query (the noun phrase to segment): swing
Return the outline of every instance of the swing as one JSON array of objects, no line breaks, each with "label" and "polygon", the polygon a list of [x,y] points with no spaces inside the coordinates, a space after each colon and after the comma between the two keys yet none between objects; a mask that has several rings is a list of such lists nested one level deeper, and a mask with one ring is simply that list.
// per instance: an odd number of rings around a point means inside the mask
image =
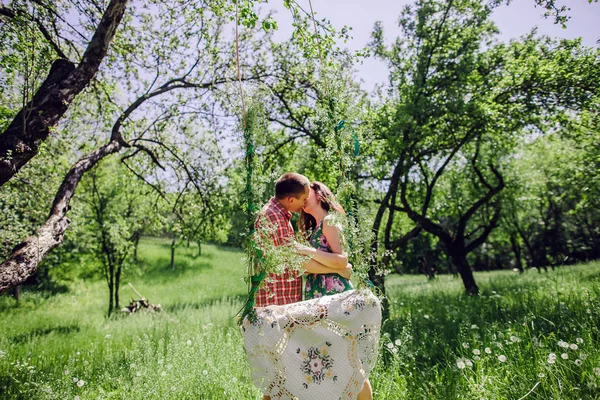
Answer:
[{"label": "swing", "polygon": [[[255,307],[254,298],[267,275],[265,271],[257,270],[256,265],[264,261],[263,253],[250,234],[247,247],[249,286],[248,299],[241,313],[240,323],[253,381],[270,399],[356,399],[377,360],[381,321],[381,305],[379,299],[368,289],[355,289],[332,295],[280,306]],[[254,141],[247,119],[240,71],[238,33],[238,6],[236,0],[236,53],[242,110],[244,141],[246,152],[246,181],[248,232],[254,232],[253,218],[258,208],[253,204],[252,178],[254,171]],[[342,119],[332,128],[336,136],[345,127]],[[354,133],[354,156],[358,154],[358,139]],[[311,3],[311,12],[317,40],[318,34]],[[344,170],[340,155],[340,167]]]}]

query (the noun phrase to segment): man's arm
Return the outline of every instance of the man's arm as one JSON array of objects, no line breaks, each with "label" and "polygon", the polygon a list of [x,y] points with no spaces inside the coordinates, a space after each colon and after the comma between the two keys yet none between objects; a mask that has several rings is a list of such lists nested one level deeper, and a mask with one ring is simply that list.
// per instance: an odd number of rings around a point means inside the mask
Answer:
[{"label": "man's arm", "polygon": [[336,268],[330,268],[325,266],[314,259],[309,259],[304,265],[306,272],[316,274],[320,274],[337,273],[346,279],[350,279],[351,272],[352,266],[349,262],[346,267],[342,269]]}]

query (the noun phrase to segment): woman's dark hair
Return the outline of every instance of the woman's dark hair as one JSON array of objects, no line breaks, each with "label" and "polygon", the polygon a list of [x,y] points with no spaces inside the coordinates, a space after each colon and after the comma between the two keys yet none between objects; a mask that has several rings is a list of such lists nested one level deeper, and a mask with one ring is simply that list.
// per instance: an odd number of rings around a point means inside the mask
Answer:
[{"label": "woman's dark hair", "polygon": [[275,197],[280,200],[292,196],[296,198],[300,198],[306,191],[310,183],[308,179],[304,176],[300,174],[291,172],[293,173],[287,173],[281,176],[277,181],[275,187]]},{"label": "woman's dark hair", "polygon": [[[335,211],[341,214],[345,214],[343,207],[336,201],[334,196],[330,189],[323,183],[316,181],[309,186],[313,189],[318,201],[323,209],[328,212]],[[299,229],[307,236],[311,234],[316,227],[316,221],[314,217],[302,210],[300,214],[299,223]]]}]

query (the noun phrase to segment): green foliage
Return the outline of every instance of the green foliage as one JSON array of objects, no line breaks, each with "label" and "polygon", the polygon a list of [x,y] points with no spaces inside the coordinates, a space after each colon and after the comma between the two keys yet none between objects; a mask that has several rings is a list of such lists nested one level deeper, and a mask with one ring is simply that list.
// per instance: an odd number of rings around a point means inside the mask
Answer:
[{"label": "green foliage", "polygon": [[[245,271],[239,265],[240,251],[208,245],[200,258],[185,249],[178,249],[178,257],[185,261],[186,269],[171,271],[164,268],[169,259],[169,240],[141,239],[140,259],[146,273],[132,281],[138,291],[155,304],[161,303],[164,313],[106,318],[102,310],[104,283],[91,281],[70,283],[70,292],[46,301],[36,293],[25,291],[17,308],[12,298],[0,297],[0,385],[4,398],[62,399],[76,397],[146,399],[154,397],[193,399],[258,399],[261,393],[252,384],[244,353],[242,336],[232,317],[241,305],[246,293],[243,278]],[[480,297],[464,297],[459,281],[447,276],[430,282],[416,276],[391,276],[386,279],[391,308],[391,319],[385,326],[377,365],[371,376],[375,399],[411,399],[486,398],[494,400],[523,397],[537,382],[541,382],[530,396],[551,399],[594,398],[600,381],[596,368],[600,368],[598,317],[598,302],[600,265],[594,263],[564,268],[545,274],[529,273],[525,276],[506,272],[478,273],[477,278],[483,291]],[[578,345],[577,350],[563,348],[558,342]],[[557,355],[554,364],[548,363],[550,353]],[[73,378],[84,381],[79,387]],[[503,363],[497,358],[502,355],[507,358]],[[124,279],[133,278],[128,271]]]}]

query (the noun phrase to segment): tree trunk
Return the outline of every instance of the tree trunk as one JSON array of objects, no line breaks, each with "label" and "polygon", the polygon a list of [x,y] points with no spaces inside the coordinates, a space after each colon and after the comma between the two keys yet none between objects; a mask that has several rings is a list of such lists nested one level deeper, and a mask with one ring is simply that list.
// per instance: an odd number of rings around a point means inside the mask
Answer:
[{"label": "tree trunk", "polygon": [[70,221],[66,216],[70,208],[69,204],[75,192],[76,187],[84,174],[106,156],[119,151],[123,146],[116,141],[112,141],[79,160],[71,169],[64,179],[57,193],[49,216],[45,223],[40,227],[36,234],[27,238],[13,249],[12,253],[7,260],[0,264],[0,293],[23,282],[36,272],[39,264],[49,252],[62,242]]},{"label": "tree trunk", "polygon": [[138,248],[141,235],[141,232],[137,231],[136,231],[133,236],[133,247],[134,245],[133,252],[133,258],[134,262],[138,262]]},{"label": "tree trunk", "polygon": [[451,256],[453,262],[457,269],[457,270],[460,275],[466,290],[468,294],[472,295],[476,295],[479,293],[479,289],[474,279],[473,273],[466,259],[466,255],[459,253]]},{"label": "tree trunk", "polygon": [[197,241],[198,249],[198,257],[201,257],[202,255],[202,246],[201,241]]},{"label": "tree trunk", "polygon": [[523,273],[524,271],[521,254],[521,248],[519,244],[518,243],[516,235],[513,233],[511,233],[510,238],[511,246],[515,257],[517,268],[518,268],[520,273]]},{"label": "tree trunk", "polygon": [[111,264],[108,269],[109,276],[108,277],[109,295],[109,299],[108,316],[110,316],[114,308],[114,266]]},{"label": "tree trunk", "polygon": [[32,158],[36,155],[42,142],[46,140],[52,127],[56,125],[68,109],[75,97],[87,86],[94,76],[107,52],[109,45],[112,40],[124,14],[127,0],[111,0],[85,52],[79,65],[75,68],[72,62],[62,59],[56,60],[53,64],[46,79],[28,104],[21,109],[7,128],[0,136],[0,187],[8,181]]},{"label": "tree trunk", "polygon": [[20,285],[13,287],[13,293],[12,293],[14,298],[17,302],[18,303],[20,299]]},{"label": "tree trunk", "polygon": [[171,245],[171,254],[170,267],[173,271],[175,268],[175,249],[176,239],[173,239]]},{"label": "tree trunk", "polygon": [[115,309],[119,310],[120,309],[119,300],[119,296],[120,280],[122,268],[122,261],[117,267],[115,281],[115,289],[114,293],[115,303]]}]

